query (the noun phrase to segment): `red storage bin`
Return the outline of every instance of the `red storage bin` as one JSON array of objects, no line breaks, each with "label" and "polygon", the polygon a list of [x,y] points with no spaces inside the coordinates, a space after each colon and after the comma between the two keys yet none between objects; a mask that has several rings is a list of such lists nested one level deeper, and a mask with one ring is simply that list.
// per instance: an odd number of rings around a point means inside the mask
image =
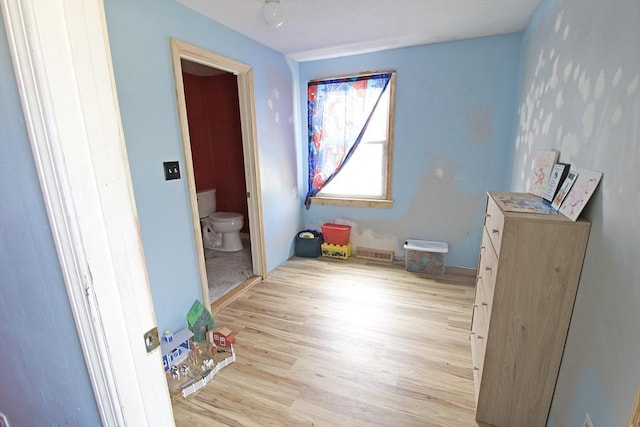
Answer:
[{"label": "red storage bin", "polygon": [[331,223],[327,223],[322,225],[323,240],[324,242],[336,245],[346,245],[349,243],[351,226],[349,225],[335,224]]}]

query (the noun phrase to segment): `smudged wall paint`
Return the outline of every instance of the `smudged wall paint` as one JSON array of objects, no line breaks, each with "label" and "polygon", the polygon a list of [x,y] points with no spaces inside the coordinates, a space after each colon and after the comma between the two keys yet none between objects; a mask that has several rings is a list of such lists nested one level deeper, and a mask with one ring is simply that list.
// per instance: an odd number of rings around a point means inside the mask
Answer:
[{"label": "smudged wall paint", "polygon": [[[603,180],[583,214],[593,224],[565,351],[547,426],[581,425],[587,411],[596,426],[622,425],[626,422],[640,377],[640,315],[636,305],[640,298],[640,205],[640,97],[636,89],[640,70],[640,1],[579,1],[544,0],[534,15],[525,33],[523,44],[522,81],[511,185],[512,190],[524,190],[529,176],[529,162],[536,150],[560,150],[560,160],[578,167],[603,171]],[[552,116],[548,125],[536,126],[534,119],[541,116],[541,111]]]},{"label": "smudged wall paint", "polygon": [[[404,255],[404,242],[409,239],[444,241],[448,243],[450,248],[445,260],[446,265],[456,265],[450,261],[460,254],[452,253],[451,247],[459,247],[468,241],[470,231],[455,225],[473,223],[477,204],[483,202],[485,196],[466,193],[460,193],[457,187],[452,160],[444,158],[433,159],[433,166],[425,171],[420,178],[417,192],[412,199],[410,207],[397,220],[393,232],[383,232],[387,227],[386,220],[355,220],[347,218],[339,218],[337,222],[352,225],[352,246],[362,245],[370,248],[394,250],[396,258],[402,259]],[[433,206],[424,210],[424,204],[433,201]],[[308,224],[310,228],[317,228],[322,224]],[[424,224],[423,230],[416,228],[414,224]],[[450,199],[445,205],[437,201]],[[457,192],[456,197],[450,197]]]},{"label": "smudged wall paint", "polygon": [[[449,252],[445,261],[448,265],[476,268],[479,250],[486,192],[506,189],[512,146],[520,49],[520,34],[509,35],[427,45],[300,64],[300,86],[304,87],[312,79],[353,74],[369,70],[396,69],[397,75],[392,199],[395,203],[391,209],[371,209],[313,205],[302,214],[305,227],[315,227],[338,218],[358,222],[356,229],[374,236],[385,236],[379,242],[379,248],[394,242],[397,257],[404,255],[403,242],[409,238],[446,241],[449,245]],[[306,161],[306,92],[300,98],[302,120],[300,133]]]},{"label": "smudged wall paint", "polygon": [[[185,316],[195,299],[201,299],[202,295],[189,196],[186,179],[164,181],[161,164],[168,159],[184,162],[169,42],[170,38],[175,38],[249,65],[253,72],[256,128],[260,177],[267,271],[272,270],[291,256],[293,239],[301,223],[301,210],[298,194],[294,194],[299,171],[293,117],[293,87],[295,80],[294,68],[282,55],[175,2],[127,2],[107,0],[104,5],[124,133],[154,306],[159,328],[177,330],[185,326]],[[167,250],[167,239],[171,240],[171,249]]]}]

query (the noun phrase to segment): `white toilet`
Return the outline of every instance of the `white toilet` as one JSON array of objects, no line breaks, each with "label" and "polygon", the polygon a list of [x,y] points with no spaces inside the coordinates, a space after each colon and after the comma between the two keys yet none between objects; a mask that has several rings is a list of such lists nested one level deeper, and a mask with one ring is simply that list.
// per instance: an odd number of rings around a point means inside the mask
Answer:
[{"label": "white toilet", "polygon": [[244,249],[240,237],[240,231],[243,226],[243,215],[239,213],[223,212],[216,212],[216,189],[211,189],[197,193],[197,201],[203,236],[204,247],[211,249],[223,251],[238,251]]}]

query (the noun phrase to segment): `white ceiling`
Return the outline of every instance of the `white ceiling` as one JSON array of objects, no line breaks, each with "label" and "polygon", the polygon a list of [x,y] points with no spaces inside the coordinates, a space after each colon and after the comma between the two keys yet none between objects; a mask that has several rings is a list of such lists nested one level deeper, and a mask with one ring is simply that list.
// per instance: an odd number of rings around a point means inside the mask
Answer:
[{"label": "white ceiling", "polygon": [[297,61],[303,61],[348,55],[423,44],[516,32],[522,31],[541,0],[279,0],[285,15],[284,24],[278,28],[268,27],[262,16],[263,0],[175,0],[182,4]]}]

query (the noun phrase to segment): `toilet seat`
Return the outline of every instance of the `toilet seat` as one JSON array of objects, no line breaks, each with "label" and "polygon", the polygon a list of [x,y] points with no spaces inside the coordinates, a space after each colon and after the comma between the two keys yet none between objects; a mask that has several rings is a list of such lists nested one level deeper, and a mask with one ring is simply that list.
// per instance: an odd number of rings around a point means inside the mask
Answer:
[{"label": "toilet seat", "polygon": [[227,212],[217,212],[212,214],[208,217],[213,221],[220,222],[229,222],[235,220],[244,218],[243,217],[243,215],[239,213]]}]

